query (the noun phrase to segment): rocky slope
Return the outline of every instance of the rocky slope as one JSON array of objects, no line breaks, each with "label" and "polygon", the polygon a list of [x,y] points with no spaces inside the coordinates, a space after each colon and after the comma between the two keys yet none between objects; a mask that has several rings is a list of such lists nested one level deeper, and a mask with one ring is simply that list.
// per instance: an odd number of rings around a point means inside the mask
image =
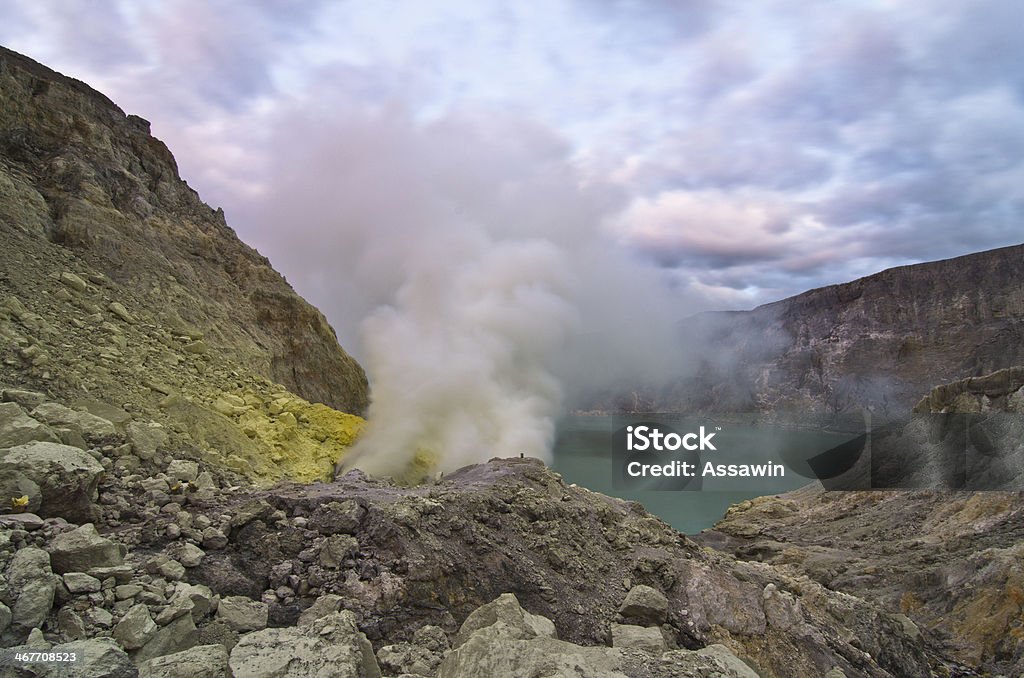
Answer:
[{"label": "rocky slope", "polygon": [[[0,518],[0,641],[15,652],[41,648],[85,652],[118,669],[99,675],[185,676],[198,664],[211,676],[314,675],[410,675],[458,677],[488,675],[698,676],[719,675],[925,676],[954,665],[904,620],[854,596],[837,593],[808,578],[702,549],[636,505],[568,485],[535,459],[497,460],[459,470],[434,485],[406,488],[351,472],[332,484],[281,485],[264,491],[237,484],[231,472],[181,458],[132,470],[114,462],[127,440],[96,416],[84,448],[37,440],[9,447],[0,458],[0,478],[16,512]],[[38,439],[54,432],[41,418],[61,406],[42,402],[29,413],[9,402],[7,435],[32,431]],[[8,652],[0,663],[12,675],[62,675],[44,666],[31,667]],[[10,393],[25,402],[30,393]]]},{"label": "rocky slope", "polygon": [[192,446],[194,453],[268,479],[325,477],[362,422],[337,411],[359,414],[367,405],[367,383],[361,367],[339,347],[333,331],[319,312],[298,296],[264,258],[241,242],[226,224],[222,212],[206,206],[178,175],[174,159],[162,143],[150,135],[145,120],[125,114],[99,92],[0,47],[0,386],[27,386],[82,409],[108,404],[124,411],[106,414],[119,426],[132,418],[163,424],[172,441]]},{"label": "rocky slope", "polygon": [[[778,497],[763,497],[735,506],[715,528],[698,536],[697,540],[750,561],[769,563],[795,576],[807,576],[829,588],[877,602],[890,612],[906,614],[920,629],[935,636],[960,662],[999,674],[1020,675],[1024,672],[1024,519],[1024,492],[885,491],[867,492],[826,492],[818,488],[808,488]],[[920,412],[971,413],[980,425],[990,419],[1004,427],[1006,452],[1019,452],[1024,440],[1024,368],[1012,368],[979,378],[972,378],[937,387],[917,408]]]},{"label": "rocky slope", "polygon": [[1018,283],[1024,275],[1024,244],[945,260],[890,269],[849,283],[820,288],[746,312],[704,313],[684,322],[684,341],[700,355],[694,374],[654,396],[648,390],[646,407],[676,411],[776,411],[840,413],[866,407],[883,416],[908,413],[920,397],[936,384],[980,375],[1024,362],[1024,288]]}]

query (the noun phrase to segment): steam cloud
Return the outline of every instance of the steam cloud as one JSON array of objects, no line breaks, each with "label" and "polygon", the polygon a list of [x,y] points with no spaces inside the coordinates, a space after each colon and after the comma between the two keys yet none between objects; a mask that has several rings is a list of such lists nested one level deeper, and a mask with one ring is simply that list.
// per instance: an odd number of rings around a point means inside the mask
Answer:
[{"label": "steam cloud", "polygon": [[493,456],[547,456],[554,432],[554,419],[561,405],[562,390],[552,371],[552,357],[568,338],[576,315],[568,298],[572,288],[563,254],[548,241],[531,240],[519,242],[483,243],[462,266],[418,273],[399,290],[396,306],[381,309],[365,322],[365,339],[369,370],[374,380],[368,430],[345,465],[355,464],[371,474],[400,475],[409,466],[449,470]]},{"label": "steam cloud", "polygon": [[368,431],[341,465],[379,475],[406,475],[449,470],[496,456],[549,456],[556,421],[566,405],[596,391],[618,387],[620,379],[678,373],[680,347],[673,324],[693,309],[669,291],[659,271],[616,244],[605,227],[626,203],[616,185],[583,181],[565,143],[546,128],[514,116],[462,114],[422,125],[400,106],[375,110],[346,108],[342,97],[334,108],[296,110],[271,128],[303,132],[271,139],[278,174],[249,217],[258,223],[288,224],[288,230],[269,231],[259,245],[275,253],[285,271],[299,272],[298,288],[326,312],[339,331],[340,341],[365,364],[372,384]]}]

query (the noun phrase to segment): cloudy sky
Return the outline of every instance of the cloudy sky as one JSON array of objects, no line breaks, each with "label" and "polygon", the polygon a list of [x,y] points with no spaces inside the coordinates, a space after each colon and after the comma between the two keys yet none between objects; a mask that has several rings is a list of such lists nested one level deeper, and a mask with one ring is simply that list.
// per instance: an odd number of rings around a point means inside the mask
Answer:
[{"label": "cloudy sky", "polygon": [[182,176],[213,206],[222,206],[238,234],[268,256],[298,289],[324,308],[349,342],[357,319],[391,298],[423,250],[436,257],[474,256],[443,236],[450,222],[479,222],[489,238],[550,236],[564,243],[610,242],[691,307],[743,308],[898,265],[953,256],[1024,241],[1024,4],[1016,0],[707,1],[601,0],[393,2],[160,0],[7,0],[0,8],[0,43],[92,84],[129,112],[143,116],[177,156]]}]

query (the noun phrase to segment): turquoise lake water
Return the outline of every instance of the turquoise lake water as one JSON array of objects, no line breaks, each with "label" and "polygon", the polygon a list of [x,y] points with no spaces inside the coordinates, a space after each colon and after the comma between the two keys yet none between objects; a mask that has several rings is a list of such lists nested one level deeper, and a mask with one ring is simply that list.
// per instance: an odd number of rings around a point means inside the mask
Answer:
[{"label": "turquoise lake water", "polygon": [[[613,485],[613,474],[610,439],[617,418],[608,416],[573,416],[560,421],[551,467],[561,474],[567,483],[574,483],[598,492],[642,503],[648,511],[660,517],[681,532],[693,534],[714,525],[730,505],[758,496],[778,494],[799,488],[813,482],[811,478],[787,471],[786,477],[730,479],[706,482],[700,491],[661,491],[616,489]],[[730,423],[717,433],[718,453],[706,453],[702,460],[718,463],[741,463],[786,462],[788,467],[799,467],[798,459],[845,441],[849,436],[815,430],[786,428],[760,424],[741,425]]]}]

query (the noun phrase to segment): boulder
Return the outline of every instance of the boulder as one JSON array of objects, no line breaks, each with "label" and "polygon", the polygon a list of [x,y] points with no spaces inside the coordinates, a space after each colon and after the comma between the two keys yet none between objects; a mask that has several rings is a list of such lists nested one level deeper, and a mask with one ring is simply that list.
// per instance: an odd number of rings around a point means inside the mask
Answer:
[{"label": "boulder", "polygon": [[134,568],[129,565],[123,565],[90,567],[87,571],[89,575],[97,578],[102,581],[112,577],[119,583],[123,584],[129,582],[135,574]]},{"label": "boulder", "polygon": [[633,625],[611,624],[612,647],[619,648],[639,649],[654,653],[662,653],[668,649],[663,635],[659,627],[648,627]]},{"label": "boulder", "polygon": [[[157,615],[156,622],[159,626],[164,626],[186,614],[191,615],[195,606],[190,597],[186,596],[176,595],[168,605]],[[193,615],[193,620],[197,619]]]},{"label": "boulder", "polygon": [[317,598],[313,604],[301,613],[298,620],[298,625],[304,625],[309,624],[318,619],[341,610],[343,599],[339,596],[335,594],[326,594]]},{"label": "boulder", "polygon": [[433,652],[443,654],[450,650],[450,642],[446,634],[440,627],[433,625],[425,625],[419,629],[414,633],[412,643]]},{"label": "boulder", "polygon": [[198,646],[179,652],[148,660],[139,666],[139,678],[224,678],[229,676],[229,656],[227,651],[221,644]]},{"label": "boulder", "polygon": [[185,614],[159,629],[150,641],[132,655],[132,660],[138,666],[151,659],[183,651],[196,645],[198,637],[198,632],[191,615]]},{"label": "boulder", "polygon": [[434,676],[443,658],[440,654],[411,643],[399,643],[382,647],[377,653],[377,659],[382,670],[388,675],[394,675],[407,674],[423,676]]},{"label": "boulder", "polygon": [[65,637],[71,640],[78,640],[87,638],[87,633],[84,621],[71,606],[66,606],[58,612],[57,619],[57,628]]},{"label": "boulder", "polygon": [[47,641],[40,628],[33,628],[30,632],[25,642],[25,646],[34,650],[38,650],[45,651],[50,649],[53,645],[48,641]]},{"label": "boulder", "polygon": [[268,605],[260,601],[255,601],[243,596],[229,596],[224,598],[219,602],[215,618],[228,626],[231,630],[241,633],[258,630],[265,629],[268,623],[269,609]]},{"label": "boulder", "polygon": [[10,623],[3,638],[23,643],[31,630],[40,627],[45,620],[53,603],[56,581],[52,573],[49,553],[34,547],[25,547],[15,553],[7,570],[7,598],[12,601]]},{"label": "boulder", "polygon": [[269,629],[246,634],[230,652],[230,667],[235,676],[251,678],[380,678],[381,674],[369,641],[357,628],[354,615],[346,610],[323,617],[303,626]]},{"label": "boulder", "polygon": [[85,573],[79,572],[70,572],[63,575],[63,583],[70,593],[75,594],[97,592],[101,590],[101,584],[100,580]]},{"label": "boulder", "polygon": [[12,613],[9,607],[0,601],[0,637],[6,631],[10,624],[12,619]]},{"label": "boulder", "polygon": [[197,462],[186,460],[180,460],[176,459],[171,461],[168,465],[166,473],[168,477],[178,481],[191,482],[195,481],[199,472],[199,467]]},{"label": "boulder", "polygon": [[214,595],[209,587],[201,584],[191,584],[179,583],[176,591],[172,600],[172,605],[180,598],[186,598],[192,603],[191,614],[193,618],[197,622],[209,613],[214,601]]},{"label": "boulder", "polygon": [[39,513],[42,517],[63,517],[70,520],[81,520],[82,515],[90,515],[92,504],[97,495],[97,486],[104,470],[102,465],[90,455],[75,447],[49,442],[34,442],[10,448],[0,459],[0,470],[13,470],[25,476],[39,486],[41,498]]},{"label": "boulder", "polygon": [[113,636],[125,650],[136,650],[147,644],[157,634],[158,626],[152,619],[147,606],[143,604],[137,604],[130,608],[124,616],[113,629]]},{"label": "boulder", "polygon": [[457,648],[469,639],[471,634],[479,630],[500,625],[502,635],[507,638],[524,639],[543,637],[555,638],[555,628],[553,623],[547,618],[524,611],[514,594],[504,593],[494,600],[480,607],[471,613],[463,623],[452,643],[452,648]]},{"label": "boulder", "polygon": [[72,409],[53,402],[41,404],[31,412],[33,418],[44,421],[52,426],[67,427],[74,427],[80,430],[86,438],[103,438],[115,435],[116,431],[115,425],[110,421],[90,413]]},{"label": "boulder", "polygon": [[3,389],[0,393],[0,399],[4,402],[9,402],[16,403],[25,409],[30,410],[47,401],[48,397],[42,393],[21,389]]},{"label": "boulder", "polygon": [[275,508],[263,499],[254,499],[237,508],[230,520],[230,528],[235,529],[240,528],[255,520],[265,520],[274,513]]},{"label": "boulder", "polygon": [[[523,637],[521,629],[488,612],[487,616],[495,618],[492,624],[476,628],[446,656],[437,671],[437,678],[475,678],[479,676],[586,676],[590,678],[625,678],[629,676],[713,676],[717,678],[752,678],[759,675],[723,646],[712,646],[696,652],[683,650],[660,653],[626,648],[586,647],[544,636]],[[639,637],[661,631],[656,628],[633,627]],[[514,610],[511,601],[499,598],[507,619]]]},{"label": "boulder", "polygon": [[352,499],[339,502],[328,502],[317,507],[309,518],[309,527],[325,535],[336,534],[354,534],[368,511]]},{"label": "boulder", "polygon": [[45,521],[39,516],[33,513],[16,513],[12,514],[0,515],[0,527],[11,529],[23,529],[27,531],[32,531],[40,529],[45,525]]},{"label": "boulder", "polygon": [[202,531],[202,546],[207,549],[214,550],[221,549],[227,546],[228,542],[228,538],[222,531],[215,527],[209,526]]},{"label": "boulder", "polygon": [[120,546],[98,534],[93,524],[88,523],[71,531],[60,534],[51,543],[49,548],[52,565],[55,572],[62,574],[69,572],[91,572],[96,568],[122,566],[123,556]]},{"label": "boulder", "polygon": [[87,289],[87,282],[79,276],[73,273],[65,271],[59,275],[59,280],[69,288],[78,293],[84,293]]},{"label": "boulder", "polygon": [[112,314],[126,323],[131,324],[135,323],[135,319],[125,307],[124,305],[119,302],[111,302],[106,309],[112,313]]},{"label": "boulder", "polygon": [[359,551],[359,544],[355,537],[344,534],[336,534],[326,538],[321,546],[319,554],[320,564],[324,567],[334,569],[340,567],[343,561],[354,556]]},{"label": "boulder", "polygon": [[169,435],[159,424],[135,421],[127,422],[125,429],[128,439],[132,446],[135,456],[143,460],[150,460],[163,448],[169,443]]},{"label": "boulder", "polygon": [[0,403],[0,449],[13,447],[34,441],[60,442],[59,438],[49,427],[26,414],[18,404],[11,402]]},{"label": "boulder", "polygon": [[[585,676],[589,678],[626,678],[626,674],[619,670],[621,662],[621,650],[604,647],[585,647],[547,637],[521,639],[505,636],[503,628],[489,629],[484,628],[477,631],[461,645],[449,653],[439,667],[437,678],[476,678],[480,676]],[[645,675],[665,675],[657,673],[649,673]]]},{"label": "boulder", "polygon": [[158,574],[166,579],[173,581],[178,581],[183,579],[185,575],[185,569],[183,565],[177,561],[164,554],[159,554],[148,560],[145,566],[145,570],[151,574]]},{"label": "boulder", "polygon": [[641,626],[653,626],[666,622],[668,609],[668,600],[663,594],[650,586],[638,585],[631,588],[619,609],[619,613],[625,620]]},{"label": "boulder", "polygon": [[96,606],[90,608],[84,612],[84,618],[89,624],[106,629],[113,627],[114,623],[114,619],[112,613],[105,608]]},{"label": "boulder", "polygon": [[205,554],[203,550],[191,543],[185,542],[180,545],[176,551],[176,560],[183,566],[187,568],[192,568],[200,565]]},{"label": "boulder", "polygon": [[758,673],[745,663],[723,644],[713,644],[699,650],[692,654],[711,659],[718,664],[723,675],[727,678],[758,678]]}]

